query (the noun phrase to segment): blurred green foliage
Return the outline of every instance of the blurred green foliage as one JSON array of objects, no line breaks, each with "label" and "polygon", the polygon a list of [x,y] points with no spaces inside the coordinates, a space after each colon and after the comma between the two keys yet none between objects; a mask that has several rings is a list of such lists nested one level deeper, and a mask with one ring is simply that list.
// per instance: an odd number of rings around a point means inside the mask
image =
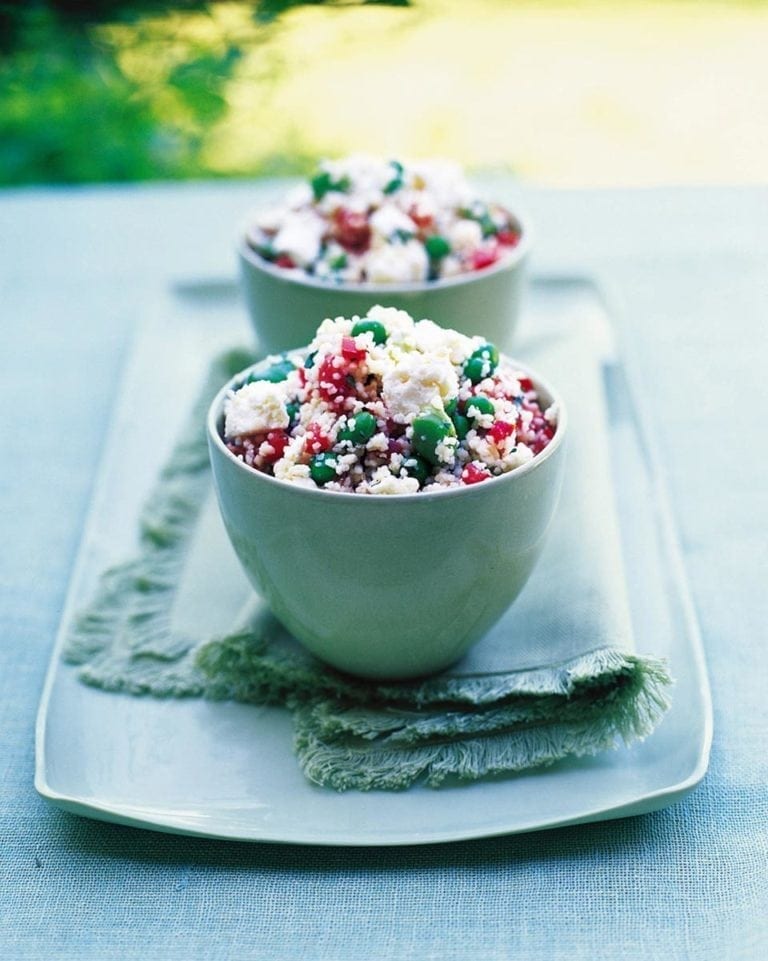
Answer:
[{"label": "blurred green foliage", "polygon": [[[562,183],[649,182],[690,178],[736,181],[763,178],[765,111],[743,91],[762,90],[766,29],[765,0],[447,0],[156,0],[0,0],[0,185],[54,184],[307,173],[320,155],[382,142],[386,151],[447,153],[470,165],[513,164],[528,175]],[[512,70],[526,45],[538,53],[523,84]],[[481,118],[508,114],[517,118],[502,130]],[[690,63],[708,63],[704,87]],[[736,136],[721,138],[723,116],[728,116]],[[413,7],[406,11],[361,11],[359,7]],[[455,56],[439,59],[452,43]]]},{"label": "blurred green foliage", "polygon": [[[239,39],[214,35],[212,42],[166,39],[175,52],[162,76],[151,81],[132,79],[120,65],[120,51],[101,27],[129,23],[134,46],[151,48],[158,40],[143,28],[149,18],[172,12],[210,14],[216,4],[187,0],[33,0],[27,3],[0,2],[0,184],[72,183],[188,178],[228,173],[210,170],[204,155],[207,134],[227,110],[226,87],[243,53]],[[250,3],[254,31],[249,36],[250,49],[269,39],[280,17],[292,7],[321,4],[325,0],[264,0]],[[286,173],[307,167],[308,157],[273,158],[249,173]],[[384,0],[385,5],[406,6],[408,0]]]},{"label": "blurred green foliage", "polygon": [[[222,57],[203,50],[170,71],[168,83],[177,92],[177,107],[171,114],[158,103],[154,90],[129,79],[119,66],[115,49],[94,37],[92,21],[83,19],[83,8],[72,21],[50,7],[42,5],[20,11],[13,26],[13,47],[0,55],[0,182],[5,184],[70,183],[194,177],[205,172],[199,159],[206,126],[217,119],[226,107],[222,90],[240,54],[236,48],[228,49]],[[93,5],[105,14],[116,5],[104,2]]]}]

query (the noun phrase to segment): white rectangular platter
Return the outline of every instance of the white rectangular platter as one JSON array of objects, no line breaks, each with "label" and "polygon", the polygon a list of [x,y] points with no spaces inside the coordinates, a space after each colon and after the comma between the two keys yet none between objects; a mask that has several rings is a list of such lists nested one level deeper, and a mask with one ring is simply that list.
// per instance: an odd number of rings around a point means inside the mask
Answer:
[{"label": "white rectangular platter", "polygon": [[[634,746],[524,774],[438,789],[416,787],[404,792],[336,793],[312,785],[303,778],[292,752],[292,723],[288,711],[230,703],[142,698],[105,693],[85,686],[59,656],[71,617],[88,601],[102,569],[133,555],[138,511],[167,455],[214,352],[251,339],[233,287],[227,283],[189,284],[172,290],[154,314],[138,322],[78,558],[42,698],[37,725],[36,788],[49,802],[78,815],[168,832],[230,839],[330,845],[396,845],[440,842],[528,831],[651,812],[685,796],[706,774],[712,731],[710,696],[703,655],[657,460],[631,389],[632,365],[616,349],[610,314],[598,290],[583,278],[537,278],[532,285],[519,341],[519,357],[525,359],[525,343],[573,324],[592,324],[602,332],[607,357],[605,383],[616,494],[637,650],[667,658],[675,682],[672,707],[652,737]],[[220,605],[194,606],[196,620],[209,617],[211,633],[227,624],[220,619],[244,599],[248,590],[211,504],[196,538],[194,563],[205,565],[214,556]]]}]

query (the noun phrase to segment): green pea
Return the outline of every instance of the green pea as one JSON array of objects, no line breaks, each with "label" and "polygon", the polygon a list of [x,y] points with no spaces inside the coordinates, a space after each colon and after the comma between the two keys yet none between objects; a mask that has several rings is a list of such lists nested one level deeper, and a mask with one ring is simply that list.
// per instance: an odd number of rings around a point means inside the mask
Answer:
[{"label": "green pea", "polygon": [[478,420],[481,416],[495,413],[495,408],[493,402],[488,398],[481,395],[472,398],[467,402],[466,409],[468,417]]},{"label": "green pea", "polygon": [[259,381],[266,381],[276,383],[286,380],[289,374],[296,369],[292,361],[284,359],[275,363],[263,370],[252,372],[245,383],[251,383]]},{"label": "green pea", "polygon": [[442,414],[436,411],[428,411],[415,418],[413,422],[413,429],[412,446],[415,452],[420,455],[431,464],[436,465],[440,463],[440,459],[437,453],[437,448],[449,437],[455,437],[456,433],[453,423]]},{"label": "green pea", "polygon": [[499,352],[495,345],[486,342],[476,349],[465,363],[463,368],[464,374],[473,384],[478,383],[486,377],[490,376],[495,370],[499,362]]},{"label": "green pea", "polygon": [[297,420],[300,409],[300,405],[298,401],[294,401],[286,405],[286,410],[288,414],[290,423],[292,424]]},{"label": "green pea", "polygon": [[425,238],[424,245],[427,253],[430,259],[437,260],[441,259],[448,255],[451,251],[451,245],[447,239],[440,235],[433,235]]},{"label": "green pea", "polygon": [[403,181],[401,176],[397,175],[390,180],[383,189],[384,194],[389,195],[395,192],[403,187]]},{"label": "green pea", "polygon": [[403,187],[403,177],[404,169],[402,163],[396,160],[390,160],[389,165],[394,171],[392,178],[384,188],[384,194],[390,194],[395,192],[399,189]]},{"label": "green pea", "polygon": [[363,410],[347,420],[347,426],[339,431],[337,437],[338,441],[350,441],[356,445],[361,445],[366,443],[375,433],[377,429],[377,422],[375,416],[368,411]]},{"label": "green pea", "polygon": [[387,340],[388,336],[387,332],[383,324],[375,320],[364,319],[356,322],[352,329],[352,336],[354,337],[363,333],[372,333],[373,337],[374,343],[378,345],[384,344]]},{"label": "green pea", "polygon": [[332,259],[329,263],[330,268],[333,270],[342,270],[346,268],[348,264],[347,254],[343,253]]},{"label": "green pea", "polygon": [[462,210],[460,215],[465,218],[474,220],[480,225],[484,238],[497,232],[496,226],[490,214],[488,206],[484,203],[480,202],[475,202],[469,207]]},{"label": "green pea", "polygon": [[493,344],[486,342],[475,350],[472,355],[474,357],[484,357],[489,359],[494,369],[498,366],[500,355],[497,347]]},{"label": "green pea", "polygon": [[485,238],[496,235],[498,231],[498,227],[492,218],[488,213],[484,213],[479,219],[479,223],[481,228],[483,237]]},{"label": "green pea", "polygon": [[431,467],[423,458],[416,455],[411,455],[404,460],[402,465],[409,477],[414,477],[418,482],[422,487],[431,473]]},{"label": "green pea", "polygon": [[457,410],[458,402],[458,397],[453,397],[444,402],[444,407],[445,411],[451,419]]},{"label": "green pea", "polygon": [[315,364],[315,360],[317,352],[315,351],[308,354],[304,362],[304,368],[309,369],[313,368]]},{"label": "green pea", "polygon": [[351,185],[349,178],[344,176],[335,181],[329,172],[325,171],[321,171],[311,178],[310,183],[315,200],[320,201],[329,191],[347,192]]},{"label": "green pea", "polygon": [[474,384],[478,383],[491,373],[490,363],[486,359],[472,356],[465,363],[463,369],[464,376]]},{"label": "green pea", "polygon": [[453,423],[457,438],[461,441],[465,438],[471,426],[469,419],[456,411],[452,417],[452,423]]},{"label": "green pea", "polygon": [[351,180],[347,175],[343,176],[332,184],[332,189],[339,192],[345,193],[349,191],[351,186]]},{"label": "green pea", "polygon": [[323,486],[337,478],[336,467],[337,462],[335,456],[329,452],[324,452],[313,456],[310,461],[310,476],[318,485]]},{"label": "green pea", "polygon": [[326,171],[321,171],[310,179],[310,183],[315,200],[319,201],[332,189],[332,176]]}]

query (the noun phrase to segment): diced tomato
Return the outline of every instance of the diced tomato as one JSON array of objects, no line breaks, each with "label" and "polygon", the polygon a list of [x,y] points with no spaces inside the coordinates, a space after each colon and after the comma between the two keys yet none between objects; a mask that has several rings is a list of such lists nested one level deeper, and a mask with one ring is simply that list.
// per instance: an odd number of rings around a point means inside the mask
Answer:
[{"label": "diced tomato", "polygon": [[341,352],[343,357],[349,361],[360,362],[364,360],[367,356],[367,352],[365,348],[358,348],[353,337],[345,335],[342,339],[342,345]]},{"label": "diced tomato", "polygon": [[305,436],[304,447],[305,452],[313,455],[327,451],[333,446],[331,440],[323,430],[321,426],[315,423],[310,423],[307,428]]},{"label": "diced tomato", "polygon": [[244,457],[246,450],[245,444],[239,439],[234,439],[225,443],[229,451],[236,457]]},{"label": "diced tomato", "polygon": [[526,393],[533,390],[534,386],[532,381],[527,377],[523,377],[519,379],[520,388],[523,393]]},{"label": "diced tomato", "polygon": [[517,245],[521,238],[521,232],[512,229],[497,231],[496,238],[501,245],[508,247],[513,247]]},{"label": "diced tomato", "polygon": [[334,221],[333,236],[342,247],[350,253],[361,254],[367,250],[370,244],[371,236],[371,230],[366,215],[362,213],[350,211],[341,207],[334,215]]},{"label": "diced tomato", "polygon": [[348,363],[344,359],[334,355],[328,355],[318,367],[318,392],[324,400],[333,403],[355,393],[354,378],[350,380]]},{"label": "diced tomato", "polygon": [[488,432],[489,436],[493,439],[494,443],[498,445],[504,440],[515,432],[516,428],[515,424],[503,421],[495,421],[492,425]]},{"label": "diced tomato", "polygon": [[491,478],[492,475],[485,468],[480,468],[472,461],[462,470],[461,479],[464,484],[470,485],[482,482]]},{"label": "diced tomato", "polygon": [[283,455],[285,449],[288,444],[290,439],[286,431],[282,430],[274,430],[268,432],[266,436],[266,443],[273,448],[274,454],[263,455],[268,462],[274,462],[280,459]]},{"label": "diced tomato", "polygon": [[426,212],[420,211],[418,205],[414,204],[409,208],[408,215],[421,230],[425,230],[432,226],[434,219],[432,215]]},{"label": "diced tomato", "polygon": [[499,255],[498,247],[492,246],[490,247],[484,247],[477,250],[472,254],[472,268],[475,270],[480,270],[488,267],[497,262]]},{"label": "diced tomato", "polygon": [[274,261],[275,265],[282,268],[290,269],[295,267],[295,264],[292,258],[287,254],[280,254]]},{"label": "diced tomato", "polygon": [[554,427],[548,423],[540,427],[525,441],[535,455],[543,451],[552,439],[555,433]]}]

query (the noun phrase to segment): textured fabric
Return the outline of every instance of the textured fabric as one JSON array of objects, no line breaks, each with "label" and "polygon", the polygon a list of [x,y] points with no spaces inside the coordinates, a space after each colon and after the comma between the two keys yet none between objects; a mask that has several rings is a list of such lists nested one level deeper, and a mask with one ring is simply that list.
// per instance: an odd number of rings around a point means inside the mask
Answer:
[{"label": "textured fabric", "polygon": [[713,687],[716,733],[710,772],[701,787],[680,803],[652,815],[534,834],[425,848],[334,849],[238,844],[159,835],[75,818],[48,807],[32,790],[35,710],[76,551],[131,323],[176,284],[176,309],[191,309],[187,280],[231,273],[230,226],[259,195],[252,185],[196,187],[6,193],[0,200],[0,235],[3,239],[0,371],[0,837],[0,957],[14,961],[30,959],[161,961],[264,959],[307,961],[516,959],[551,961],[607,959],[749,961],[763,956],[768,938],[768,760],[763,746],[768,719],[765,586],[768,442],[764,428],[766,351],[765,326],[768,191],[762,190],[679,190],[624,192],[526,192],[526,206],[538,223],[538,268],[594,271],[622,298],[625,335],[644,380],[704,638]]},{"label": "textured fabric", "polygon": [[421,682],[374,684],[343,677],[304,652],[262,605],[224,638],[197,640],[174,619],[183,581],[201,603],[214,607],[221,603],[210,571],[219,567],[216,543],[225,540],[221,525],[212,528],[214,539],[206,541],[207,562],[199,582],[190,587],[188,571],[210,494],[205,415],[218,386],[248,362],[238,351],[215,360],[139,518],[141,553],[104,573],[95,596],[74,620],[65,647],[65,657],[88,683],[110,691],[173,696],[193,695],[291,707],[296,725],[295,749],[302,769],[311,782],[338,790],[403,789],[422,781],[436,788],[451,777],[464,781],[543,766],[570,756],[590,756],[650,734],[667,706],[668,673],[656,658],[635,655],[609,465],[601,348],[585,317],[550,338],[539,336],[539,348],[527,359],[559,386],[568,412],[567,462],[561,498],[541,561],[521,597],[481,643],[449,671]]}]

